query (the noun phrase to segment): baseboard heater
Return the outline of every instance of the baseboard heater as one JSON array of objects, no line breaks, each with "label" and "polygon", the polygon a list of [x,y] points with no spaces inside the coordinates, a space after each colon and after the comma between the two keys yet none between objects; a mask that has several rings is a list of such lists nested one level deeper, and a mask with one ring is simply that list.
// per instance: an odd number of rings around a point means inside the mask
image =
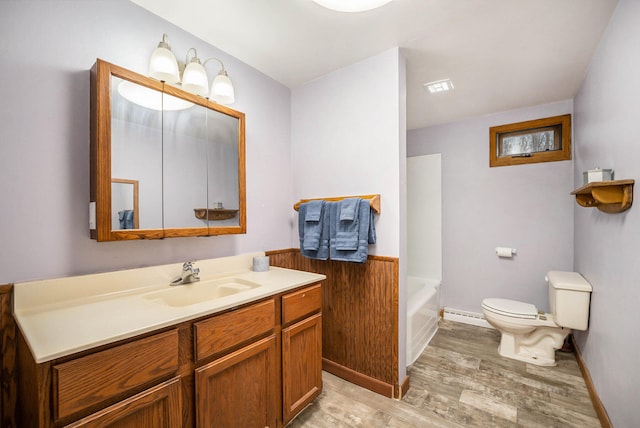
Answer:
[{"label": "baseboard heater", "polygon": [[494,328],[486,321],[481,313],[475,313],[447,307],[443,307],[442,314],[443,319],[457,322],[479,326],[489,328]]}]

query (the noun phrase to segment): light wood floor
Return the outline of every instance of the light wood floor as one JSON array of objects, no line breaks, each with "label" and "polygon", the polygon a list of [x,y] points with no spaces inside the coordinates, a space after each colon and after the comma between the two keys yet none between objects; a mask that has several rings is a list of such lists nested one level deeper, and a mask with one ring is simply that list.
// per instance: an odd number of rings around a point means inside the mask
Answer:
[{"label": "light wood floor", "polygon": [[495,330],[442,320],[438,332],[418,360],[409,369],[411,388],[402,400],[389,399],[347,382],[331,374],[323,372],[323,393],[291,423],[289,427],[505,427],[601,427],[573,353],[556,353],[557,367],[539,367],[499,356],[497,351],[500,335]]}]

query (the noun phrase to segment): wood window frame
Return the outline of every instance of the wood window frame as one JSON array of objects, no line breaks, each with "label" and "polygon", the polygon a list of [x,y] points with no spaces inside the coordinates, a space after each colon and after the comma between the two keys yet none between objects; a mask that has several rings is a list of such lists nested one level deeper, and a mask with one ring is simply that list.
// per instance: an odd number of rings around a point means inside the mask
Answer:
[{"label": "wood window frame", "polygon": [[[571,114],[557,116],[533,120],[498,126],[490,127],[490,167],[506,166],[567,160],[571,160]],[[549,128],[556,127],[560,133],[561,148],[557,150],[541,152],[534,152],[520,155],[504,156],[498,156],[498,143],[500,139],[509,134],[524,133],[527,131],[533,132],[542,128]]]}]

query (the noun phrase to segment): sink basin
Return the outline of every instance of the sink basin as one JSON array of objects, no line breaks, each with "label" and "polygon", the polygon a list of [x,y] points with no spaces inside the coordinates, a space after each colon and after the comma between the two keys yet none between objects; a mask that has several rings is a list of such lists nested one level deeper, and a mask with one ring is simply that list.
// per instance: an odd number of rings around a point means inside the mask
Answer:
[{"label": "sink basin", "polygon": [[194,283],[175,286],[158,291],[150,293],[143,297],[148,300],[159,301],[173,307],[182,307],[191,305],[228,296],[259,287],[260,284],[250,281],[238,278],[224,278],[213,280],[196,282]]}]

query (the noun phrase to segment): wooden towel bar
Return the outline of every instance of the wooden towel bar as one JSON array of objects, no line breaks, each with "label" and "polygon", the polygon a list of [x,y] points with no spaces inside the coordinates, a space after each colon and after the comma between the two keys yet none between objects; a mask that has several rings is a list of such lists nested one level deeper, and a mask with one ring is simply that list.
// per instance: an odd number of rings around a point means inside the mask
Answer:
[{"label": "wooden towel bar", "polygon": [[332,197],[322,198],[302,199],[298,202],[294,204],[294,210],[298,211],[300,204],[308,202],[313,200],[338,201],[349,198],[360,198],[365,200],[369,200],[369,203],[373,211],[378,214],[380,213],[380,194],[374,194],[370,195],[346,196]]}]

